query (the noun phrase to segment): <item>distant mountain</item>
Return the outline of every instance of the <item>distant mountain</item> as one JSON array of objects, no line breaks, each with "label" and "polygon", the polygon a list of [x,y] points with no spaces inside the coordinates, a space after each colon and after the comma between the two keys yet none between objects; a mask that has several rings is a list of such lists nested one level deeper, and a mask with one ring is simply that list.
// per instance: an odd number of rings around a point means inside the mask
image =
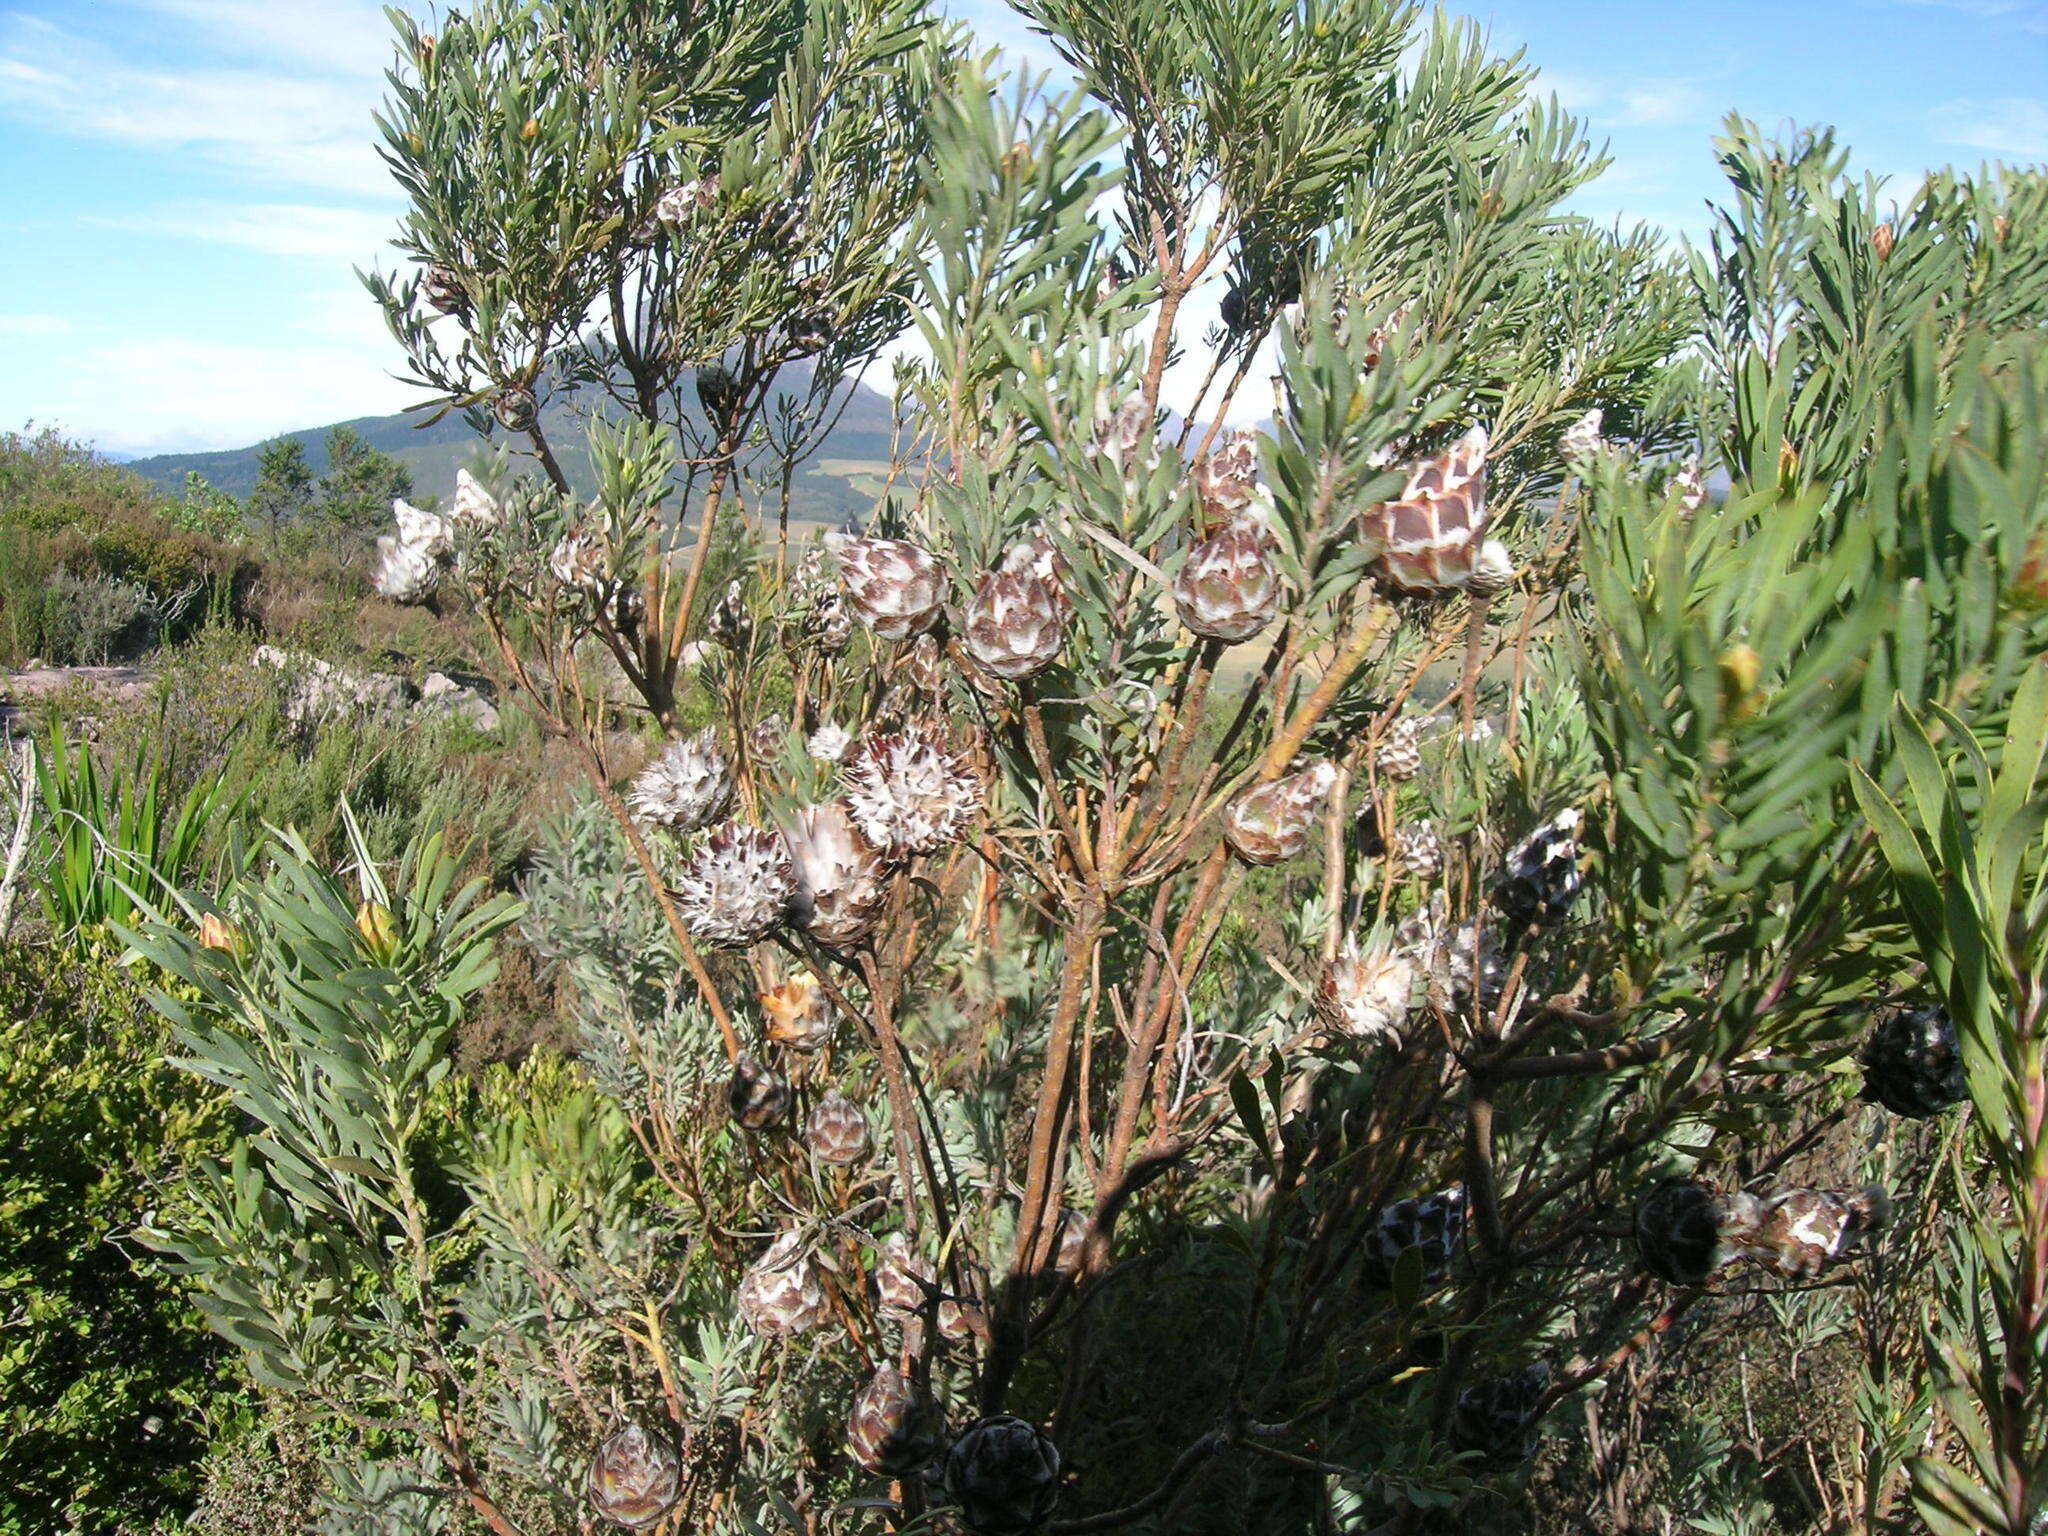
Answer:
[{"label": "distant mountain", "polygon": [[[890,450],[892,421],[888,400],[866,385],[855,383],[845,409],[813,453],[802,464],[792,488],[792,516],[802,521],[840,524],[869,510],[880,487]],[[335,424],[352,428],[372,447],[408,465],[421,496],[447,496],[458,468],[472,464],[486,449],[459,412],[425,425],[422,415],[402,414],[365,418],[283,434],[304,444],[307,461],[316,477],[326,466],[325,437]],[[256,484],[259,455],[268,440],[245,448],[186,454],[166,454],[132,460],[125,467],[169,493],[182,492],[189,473],[196,473],[217,489],[245,499]],[[585,443],[585,419],[565,400],[552,403],[543,413],[543,428],[576,492],[587,496],[595,487]],[[792,369],[786,372],[790,392],[802,392],[806,379]]]}]

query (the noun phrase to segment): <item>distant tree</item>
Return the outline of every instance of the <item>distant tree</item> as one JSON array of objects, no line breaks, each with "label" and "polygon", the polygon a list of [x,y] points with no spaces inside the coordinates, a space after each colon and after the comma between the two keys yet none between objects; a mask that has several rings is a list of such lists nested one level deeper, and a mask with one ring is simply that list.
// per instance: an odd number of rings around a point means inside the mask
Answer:
[{"label": "distant tree", "polygon": [[168,514],[179,526],[219,539],[232,538],[240,525],[244,512],[242,504],[230,494],[216,487],[195,471],[188,471],[181,499],[169,505]]},{"label": "distant tree", "polygon": [[327,466],[318,483],[316,509],[321,517],[349,528],[362,529],[388,519],[391,500],[413,494],[413,478],[409,467],[373,447],[355,430],[347,426],[335,426],[326,437]]},{"label": "distant tree", "polygon": [[257,479],[249,500],[249,509],[253,516],[268,525],[272,546],[276,545],[284,522],[309,504],[313,488],[313,474],[306,461],[304,445],[298,439],[279,438],[263,446],[260,454]]}]

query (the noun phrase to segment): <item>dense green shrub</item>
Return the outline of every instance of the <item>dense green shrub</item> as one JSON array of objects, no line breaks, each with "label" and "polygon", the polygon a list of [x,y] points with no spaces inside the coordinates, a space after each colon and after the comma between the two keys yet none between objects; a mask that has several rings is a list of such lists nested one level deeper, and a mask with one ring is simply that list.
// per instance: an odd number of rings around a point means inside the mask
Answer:
[{"label": "dense green shrub", "polygon": [[196,1466],[236,1393],[227,1355],[137,1238],[137,1229],[178,1204],[189,1164],[223,1145],[229,1122],[219,1095],[166,1064],[168,1033],[159,1016],[141,1003],[133,978],[104,957],[0,945],[0,1533],[41,1536],[60,1528],[97,1532],[145,1530],[155,1516],[187,1508],[199,1490]]}]

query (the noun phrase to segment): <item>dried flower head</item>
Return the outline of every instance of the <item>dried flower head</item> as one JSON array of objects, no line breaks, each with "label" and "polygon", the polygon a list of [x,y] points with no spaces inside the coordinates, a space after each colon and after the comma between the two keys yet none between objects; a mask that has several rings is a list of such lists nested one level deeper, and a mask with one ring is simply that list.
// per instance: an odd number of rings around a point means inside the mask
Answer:
[{"label": "dried flower head", "polygon": [[628,1530],[643,1530],[656,1524],[674,1507],[680,1495],[682,1483],[682,1457],[671,1438],[635,1422],[613,1433],[598,1446],[587,1471],[586,1490],[591,1507],[603,1518]]},{"label": "dried flower head", "polygon": [[858,829],[845,801],[802,808],[782,829],[793,870],[796,891],[790,908],[790,919],[821,943],[839,947],[855,944],[871,933],[880,916],[886,892],[884,859]]},{"label": "dried flower head", "polygon": [[761,941],[782,922],[795,892],[794,874],[782,839],[772,832],[729,821],[709,833],[676,876],[674,898],[679,912],[694,937],[719,946],[738,947]]},{"label": "dried flower head", "polygon": [[727,1102],[734,1121],[748,1131],[761,1131],[779,1123],[787,1113],[791,1100],[791,1091],[785,1079],[754,1057],[742,1054],[737,1060],[727,1090]]},{"label": "dried flower head", "polygon": [[763,1017],[765,1034],[771,1042],[801,1054],[809,1054],[821,1049],[829,1042],[834,1031],[835,1019],[829,1000],[816,981],[807,974],[799,974],[756,994]]},{"label": "dried flower head", "polygon": [[1173,582],[1173,597],[1182,624],[1195,635],[1235,644],[1254,637],[1274,619],[1283,588],[1276,543],[1269,529],[1254,519],[1240,515],[1192,549]]},{"label": "dried flower head", "polygon": [[847,808],[860,835],[884,857],[897,858],[931,852],[961,838],[978,809],[984,789],[982,778],[963,754],[952,749],[928,726],[914,725],[901,732],[869,735],[851,750],[842,763]]},{"label": "dried flower head", "polygon": [[732,797],[733,783],[725,759],[718,749],[714,731],[708,727],[691,737],[671,741],[635,778],[626,798],[632,811],[640,820],[680,831],[695,831],[723,812]]},{"label": "dried flower head", "polygon": [[1357,1040],[1398,1042],[1401,1028],[1405,1021],[1416,976],[1415,962],[1408,954],[1382,943],[1361,950],[1354,936],[1347,936],[1337,956],[1324,966],[1313,1002],[1319,1017],[1328,1027]]},{"label": "dried flower head", "polygon": [[[1373,570],[1380,579],[1402,593],[1430,596],[1466,588],[1484,548],[1487,433],[1477,425],[1448,449],[1413,466],[1401,496],[1367,511],[1361,519],[1363,538],[1380,551]],[[1497,578],[1507,555],[1503,548],[1489,564],[1488,579]]]}]

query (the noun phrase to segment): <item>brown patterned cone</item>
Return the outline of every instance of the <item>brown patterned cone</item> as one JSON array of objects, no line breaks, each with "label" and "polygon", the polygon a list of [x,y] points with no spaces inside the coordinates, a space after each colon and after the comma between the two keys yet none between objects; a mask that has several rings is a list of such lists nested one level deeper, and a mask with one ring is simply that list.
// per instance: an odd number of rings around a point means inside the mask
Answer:
[{"label": "brown patterned cone", "polygon": [[782,839],[775,833],[729,821],[710,832],[676,876],[674,895],[676,906],[693,937],[724,947],[741,947],[760,941],[782,923],[795,892],[794,873]]},{"label": "brown patterned cone", "polygon": [[1053,1273],[1067,1277],[1077,1277],[1081,1272],[1086,1248],[1089,1218],[1081,1212],[1064,1207],[1058,1214],[1058,1233],[1051,1258],[1050,1266]]},{"label": "brown patterned cone", "polygon": [[883,857],[895,859],[935,851],[961,838],[980,806],[985,784],[964,753],[953,750],[930,726],[914,725],[901,732],[869,734],[851,749],[840,766],[848,811],[862,838]]},{"label": "brown patterned cone", "polygon": [[1449,449],[1414,466],[1400,497],[1367,510],[1361,517],[1362,538],[1380,551],[1372,569],[1378,578],[1400,592],[1431,597],[1467,587],[1484,546],[1487,433],[1476,426]]},{"label": "brown patterned cone", "polygon": [[881,915],[887,891],[885,861],[857,828],[844,800],[800,809],[781,831],[795,876],[795,894],[790,907],[790,920],[820,942],[837,948],[858,943],[872,932]]},{"label": "brown patterned cone", "polygon": [[1173,596],[1181,623],[1194,634],[1232,644],[1252,638],[1270,623],[1278,609],[1282,581],[1273,534],[1252,518],[1238,518],[1193,548],[1173,581]]},{"label": "brown patterned cone", "polygon": [[522,387],[514,387],[500,392],[493,401],[493,412],[498,422],[509,432],[527,432],[537,423],[539,414],[537,400],[531,391]]},{"label": "brown patterned cone", "polygon": [[1060,583],[1057,557],[1050,543],[1040,535],[1010,548],[998,569],[984,576],[966,610],[964,644],[974,662],[992,675],[1017,682],[1041,672],[1058,658],[1072,608]]},{"label": "brown patterned cone", "polygon": [[747,1131],[761,1131],[781,1121],[790,1107],[791,1093],[788,1084],[781,1076],[752,1056],[742,1055],[738,1059],[727,1089],[727,1100],[733,1119]]},{"label": "brown patterned cone", "polygon": [[936,1284],[935,1273],[930,1263],[912,1247],[905,1234],[898,1232],[890,1235],[883,1243],[873,1276],[879,1305],[884,1311],[900,1315],[914,1315],[925,1306]]},{"label": "brown patterned cone", "polygon": [[1026,1536],[1044,1527],[1056,1506],[1060,1491],[1061,1459],[1058,1450],[1041,1429],[1011,1415],[999,1414],[981,1419],[965,1431],[946,1453],[943,1478],[946,1491],[974,1536]]},{"label": "brown patterned cone", "polygon": [[935,637],[929,634],[921,634],[912,641],[905,656],[904,669],[913,687],[925,695],[936,698],[944,695],[949,669],[948,660],[944,649]]},{"label": "brown patterned cone", "polygon": [[1893,226],[1889,223],[1881,223],[1873,229],[1870,239],[1873,252],[1878,262],[1882,263],[1888,261],[1896,245],[1896,236]]},{"label": "brown patterned cone", "polygon": [[1441,841],[1431,822],[1425,819],[1398,827],[1388,842],[1388,859],[1405,877],[1426,880],[1435,878],[1442,873],[1444,859]]},{"label": "brown patterned cone", "polygon": [[738,1305],[744,1319],[756,1332],[769,1335],[788,1335],[808,1331],[824,1321],[828,1311],[822,1284],[798,1232],[790,1231],[780,1235],[743,1277],[738,1288]]},{"label": "brown patterned cone", "polygon": [[1224,835],[1231,848],[1249,863],[1270,866],[1296,857],[1305,851],[1337,777],[1337,769],[1329,762],[1317,762],[1278,780],[1242,791],[1224,810]]},{"label": "brown patterned cone", "polygon": [[806,1142],[814,1160],[830,1166],[849,1166],[864,1160],[871,1148],[871,1135],[868,1117],[861,1108],[835,1090],[822,1097],[812,1108],[806,1123]]},{"label": "brown patterned cone", "polygon": [[730,650],[738,651],[745,647],[751,633],[751,623],[745,600],[743,582],[737,578],[729,581],[725,592],[713,609],[707,622],[706,632],[714,642]]},{"label": "brown patterned cone", "polygon": [[800,1054],[812,1054],[828,1044],[834,1031],[835,1020],[830,1003],[816,981],[807,975],[798,975],[755,995],[762,1011],[765,1034],[771,1042]]},{"label": "brown patterned cone", "polygon": [[1374,765],[1381,777],[1397,783],[1410,781],[1419,774],[1422,763],[1420,739],[1425,722],[1420,717],[1406,716],[1393,721],[1374,750]]},{"label": "brown patterned cone", "polygon": [[938,619],[945,586],[937,558],[920,546],[896,539],[827,537],[838,567],[842,591],[855,614],[879,639],[902,641],[929,628]]},{"label": "brown patterned cone", "polygon": [[1195,467],[1193,481],[1198,498],[1212,526],[1232,522],[1251,505],[1258,488],[1257,435],[1251,432],[1234,432],[1223,437]]},{"label": "brown patterned cone", "polygon": [[1126,475],[1134,469],[1149,470],[1157,464],[1157,450],[1153,443],[1154,421],[1141,396],[1133,395],[1114,408],[1109,407],[1106,394],[1099,394],[1096,403],[1096,422],[1093,435],[1095,447]]},{"label": "brown patterned cone", "polygon": [[599,1516],[631,1531],[652,1527],[674,1507],[680,1495],[682,1483],[682,1457],[672,1439],[635,1422],[613,1433],[597,1447],[586,1476],[587,1499]]},{"label": "brown patterned cone", "polygon": [[954,1345],[965,1345],[977,1339],[986,1340],[990,1335],[990,1323],[985,1305],[978,1297],[949,1297],[940,1301],[936,1311],[936,1326],[941,1337]]},{"label": "brown patterned cone", "polygon": [[1673,1179],[1657,1186],[1637,1207],[1635,1236],[1645,1268],[1673,1284],[1698,1286],[1731,1261],[1746,1259],[1788,1278],[1815,1279],[1831,1264],[1849,1255],[1863,1236],[1880,1230],[1889,1222],[1891,1202],[1883,1188],[1874,1184],[1852,1193],[1785,1188],[1762,1197],[1742,1191],[1719,1193],[1692,1179]]},{"label": "brown patterned cone", "polygon": [[856,1396],[848,1423],[848,1446],[855,1460],[870,1473],[895,1478],[909,1477],[933,1461],[944,1448],[941,1436],[942,1421],[933,1402],[918,1393],[909,1378],[892,1366],[884,1364]]},{"label": "brown patterned cone", "polygon": [[437,265],[429,268],[421,278],[420,293],[430,306],[440,313],[460,316],[469,314],[472,302],[459,274],[449,267]]},{"label": "brown patterned cone", "polygon": [[1406,954],[1380,943],[1361,951],[1354,936],[1347,936],[1337,956],[1323,967],[1313,1002],[1318,1017],[1327,1027],[1352,1038],[1368,1041],[1385,1040],[1397,1044],[1407,1015],[1416,974],[1415,962]]}]

